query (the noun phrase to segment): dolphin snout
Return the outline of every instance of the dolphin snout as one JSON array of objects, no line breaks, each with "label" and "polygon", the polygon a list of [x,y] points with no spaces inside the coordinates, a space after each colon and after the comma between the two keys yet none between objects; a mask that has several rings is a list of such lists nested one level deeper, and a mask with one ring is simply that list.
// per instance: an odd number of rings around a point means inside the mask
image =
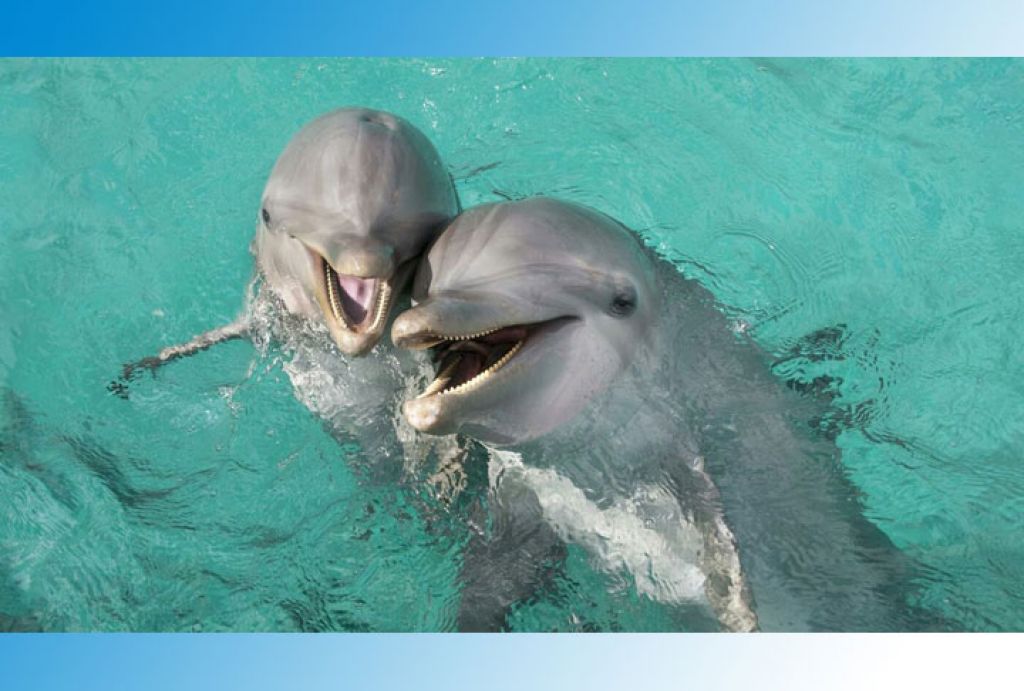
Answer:
[{"label": "dolphin snout", "polygon": [[445,434],[451,430],[442,429],[443,422],[442,417],[442,407],[436,397],[428,397],[406,401],[403,405],[403,414],[410,425],[419,431],[432,434]]},{"label": "dolphin snout", "polygon": [[394,252],[392,247],[382,245],[377,247],[357,248],[347,248],[340,251],[328,259],[338,274],[344,274],[356,277],[371,278],[390,278],[394,273],[395,269]]},{"label": "dolphin snout", "polygon": [[444,340],[430,333],[430,326],[414,308],[399,315],[392,324],[391,337],[393,342],[397,347],[409,349],[426,349]]},{"label": "dolphin snout", "polygon": [[361,278],[371,278],[390,279],[396,271],[395,249],[390,244],[363,237],[319,231],[295,237],[330,264],[334,271],[340,274]]}]

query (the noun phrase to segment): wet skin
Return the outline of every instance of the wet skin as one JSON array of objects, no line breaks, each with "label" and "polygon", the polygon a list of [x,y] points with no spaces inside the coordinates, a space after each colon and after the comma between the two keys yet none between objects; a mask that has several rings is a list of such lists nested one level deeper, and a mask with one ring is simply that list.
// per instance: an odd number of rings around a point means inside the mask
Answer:
[{"label": "wet skin", "polygon": [[262,197],[258,230],[254,244],[259,267],[268,286],[278,294],[289,311],[323,322],[340,350],[349,355],[363,355],[377,343],[386,327],[395,298],[410,276],[420,253],[458,211],[458,203],[452,182],[432,144],[421,132],[401,118],[381,111],[352,108],[334,111],[311,122],[294,136],[273,167]]},{"label": "wet skin", "polygon": [[[707,557],[723,539],[734,539],[760,627],[769,630],[912,630],[946,628],[942,618],[912,605],[917,580],[928,576],[898,551],[880,529],[866,519],[834,442],[813,430],[813,422],[826,412],[828,402],[796,391],[770,373],[770,359],[746,337],[736,334],[708,291],[645,248],[621,224],[592,210],[546,198],[476,207],[456,219],[424,257],[413,288],[414,308],[396,318],[391,334],[397,345],[433,353],[436,379],[402,407],[411,425],[430,434],[459,433],[518,452],[524,464],[494,473],[491,506],[510,515],[493,523],[509,526],[465,557],[462,628],[501,628],[509,606],[534,596],[543,568],[561,539],[581,534],[579,526],[558,525],[543,509],[546,481],[537,471],[553,470],[570,481],[601,511],[626,505],[667,540],[688,522],[704,535],[704,568],[720,622],[736,614],[743,629],[742,588],[715,592],[721,578],[734,577],[728,545]],[[675,509],[658,498],[675,496]]]}]

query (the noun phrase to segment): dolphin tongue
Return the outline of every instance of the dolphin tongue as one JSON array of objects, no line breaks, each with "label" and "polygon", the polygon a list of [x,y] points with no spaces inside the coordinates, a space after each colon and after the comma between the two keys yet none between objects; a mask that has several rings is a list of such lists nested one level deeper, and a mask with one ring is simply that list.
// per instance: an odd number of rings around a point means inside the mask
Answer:
[{"label": "dolphin tongue", "polygon": [[360,325],[365,321],[372,302],[377,292],[379,279],[373,278],[362,278],[338,273],[338,282],[341,289],[341,303],[346,315],[353,324]]},{"label": "dolphin tongue", "polygon": [[478,375],[484,368],[484,357],[481,353],[467,352],[462,353],[452,378],[452,386],[457,385],[469,381]]},{"label": "dolphin tongue", "polygon": [[435,378],[418,399],[460,388],[496,366],[500,367],[520,348],[530,332],[530,325],[516,325],[502,328],[493,332],[473,338],[457,337],[444,340],[432,347],[432,359],[439,364]]},{"label": "dolphin tongue", "polygon": [[[435,360],[441,360],[436,378],[428,391],[432,393],[456,387],[473,379],[496,362],[509,351],[512,346],[521,339],[499,338],[494,342],[486,342],[486,337],[481,339],[452,342],[435,350]],[[521,331],[525,335],[525,328]]]}]

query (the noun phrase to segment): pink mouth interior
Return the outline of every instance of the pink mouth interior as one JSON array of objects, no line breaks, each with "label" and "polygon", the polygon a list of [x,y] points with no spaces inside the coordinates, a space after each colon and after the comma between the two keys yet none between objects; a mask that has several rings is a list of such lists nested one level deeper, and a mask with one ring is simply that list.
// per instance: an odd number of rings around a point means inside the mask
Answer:
[{"label": "pink mouth interior", "polygon": [[472,340],[447,341],[434,349],[434,360],[440,362],[439,370],[445,369],[445,365],[451,362],[450,358],[458,358],[457,364],[447,388],[453,388],[474,378],[507,353],[516,343],[525,339],[528,334],[528,326],[510,326]]},{"label": "pink mouth interior", "polygon": [[373,278],[363,278],[339,274],[337,278],[340,289],[341,304],[346,315],[353,324],[360,325],[366,320],[367,314],[371,307],[371,303],[376,293],[379,279]]}]

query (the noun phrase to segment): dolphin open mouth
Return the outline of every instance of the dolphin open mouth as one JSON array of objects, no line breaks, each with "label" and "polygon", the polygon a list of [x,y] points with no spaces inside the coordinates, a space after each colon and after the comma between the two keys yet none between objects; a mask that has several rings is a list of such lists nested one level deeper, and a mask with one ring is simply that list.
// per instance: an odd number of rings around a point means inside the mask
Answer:
[{"label": "dolphin open mouth", "polygon": [[392,291],[388,281],[380,278],[367,278],[337,273],[324,257],[318,257],[320,260],[322,283],[331,318],[350,331],[358,333],[376,332],[380,329],[389,309],[392,296]]},{"label": "dolphin open mouth", "polygon": [[524,347],[534,334],[571,318],[562,318],[531,324],[507,326],[467,335],[441,335],[433,333],[411,334],[404,336],[398,344],[402,347],[414,349],[431,349],[433,362],[437,365],[435,378],[417,398],[465,394],[483,385],[509,363]]},{"label": "dolphin open mouth", "polygon": [[436,377],[418,398],[424,398],[430,396],[463,393],[481,384],[508,363],[525,343],[529,329],[524,326],[512,326],[468,336],[455,337],[444,340],[433,347],[433,358],[438,367]]}]

